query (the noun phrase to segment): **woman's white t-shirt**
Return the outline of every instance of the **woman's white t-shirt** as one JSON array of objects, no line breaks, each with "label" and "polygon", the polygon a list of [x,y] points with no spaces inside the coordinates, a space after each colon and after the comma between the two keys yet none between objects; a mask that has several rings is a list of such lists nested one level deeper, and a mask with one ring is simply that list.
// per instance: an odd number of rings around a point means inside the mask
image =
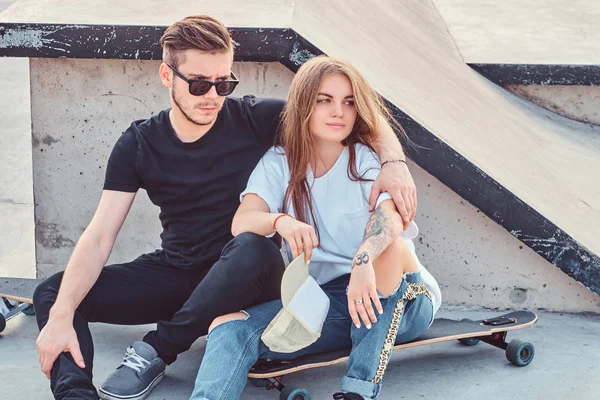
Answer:
[{"label": "woman's white t-shirt", "polygon": [[[311,276],[321,285],[343,275],[351,273],[352,261],[364,236],[364,229],[371,214],[368,210],[368,201],[372,185],[381,170],[380,162],[376,154],[361,143],[355,146],[357,172],[365,181],[351,181],[348,168],[349,162],[349,149],[345,147],[333,167],[324,175],[315,179],[309,167],[307,177],[313,200],[313,209],[319,232],[319,247],[314,249],[309,267]],[[246,190],[241,194],[240,199],[245,195],[251,193],[258,195],[267,203],[272,213],[282,213],[284,196],[290,179],[290,174],[286,157],[282,147],[273,147],[267,151],[255,168],[249,179]],[[417,225],[412,222],[402,236],[416,260],[425,284],[431,294],[435,313],[441,304],[441,293],[438,285],[433,277],[418,260],[412,240],[418,233]],[[392,197],[384,191],[377,200],[377,205]],[[293,207],[290,203],[287,210],[290,215],[295,216]]]}]

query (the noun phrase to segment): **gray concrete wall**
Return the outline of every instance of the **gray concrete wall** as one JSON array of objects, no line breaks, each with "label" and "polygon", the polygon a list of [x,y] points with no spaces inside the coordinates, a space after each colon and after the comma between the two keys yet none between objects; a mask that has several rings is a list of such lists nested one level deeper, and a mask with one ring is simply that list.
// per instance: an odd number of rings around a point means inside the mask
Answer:
[{"label": "gray concrete wall", "polygon": [[420,235],[416,240],[417,251],[423,262],[436,277],[442,290],[445,304],[476,306],[505,309],[539,308],[557,311],[583,311],[600,312],[600,297],[589,290],[538,255],[497,224],[445,186],[435,178],[414,164],[409,165],[418,189],[419,210],[416,220],[420,227]]},{"label": "gray concrete wall", "polygon": [[[133,120],[146,118],[169,106],[168,93],[160,83],[158,75],[159,62],[34,59],[31,63],[31,81],[33,118],[34,190],[37,201],[36,218],[36,242],[38,273],[40,277],[45,277],[64,268],[75,244],[91,219],[101,193],[107,159],[116,140]],[[108,263],[117,263],[131,260],[142,253],[152,251],[160,246],[158,210],[149,200],[144,190],[140,191],[119,236]],[[279,64],[235,64],[234,71],[242,82],[236,90],[236,96],[253,93],[284,98],[293,74]]]},{"label": "gray concrete wall", "polygon": [[550,86],[540,85],[506,85],[506,89],[538,105],[563,116],[579,121],[593,124],[600,125],[600,87],[596,86],[581,86],[573,85],[569,86],[557,85]]},{"label": "gray concrete wall", "polygon": [[[27,277],[35,277],[34,214],[31,143],[31,123],[29,87],[29,59],[0,58],[0,129],[0,276]],[[14,0],[0,0],[0,12],[11,5]]]},{"label": "gray concrete wall", "polygon": [[[34,180],[36,203],[36,238],[38,273],[43,277],[64,268],[75,243],[92,216],[101,192],[106,160],[114,142],[132,120],[146,117],[168,106],[168,97],[157,76],[158,62],[38,59],[31,61]],[[416,244],[423,261],[436,276],[442,287],[445,304],[461,304],[503,308],[545,308],[551,310],[600,312],[600,298],[581,286],[539,256],[417,166],[410,165],[419,189],[419,213],[417,221],[421,228],[421,235]],[[141,191],[116,243],[110,262],[128,261],[142,253],[154,250],[160,244],[158,211]],[[234,69],[242,82],[236,94],[253,93],[258,95],[284,97],[293,75],[279,64],[235,64]]]}]

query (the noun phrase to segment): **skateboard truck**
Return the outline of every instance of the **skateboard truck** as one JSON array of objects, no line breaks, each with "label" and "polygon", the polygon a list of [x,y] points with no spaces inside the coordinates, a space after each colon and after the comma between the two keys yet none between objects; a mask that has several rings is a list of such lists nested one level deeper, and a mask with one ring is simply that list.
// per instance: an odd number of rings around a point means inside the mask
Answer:
[{"label": "skateboard truck", "polygon": [[19,303],[19,304],[9,309],[9,311],[5,314],[0,314],[0,333],[4,330],[6,326],[6,322],[13,318],[22,312],[23,312],[31,307],[29,304],[25,303]]},{"label": "skateboard truck", "polygon": [[34,315],[33,297],[36,287],[44,280],[38,279],[19,278],[7,277],[0,277],[0,333],[5,329],[7,321],[12,319],[21,313],[28,315]]},{"label": "skateboard truck", "polygon": [[516,318],[496,317],[498,318],[487,319],[482,321],[482,325],[497,326],[512,324],[516,324],[517,320]]}]

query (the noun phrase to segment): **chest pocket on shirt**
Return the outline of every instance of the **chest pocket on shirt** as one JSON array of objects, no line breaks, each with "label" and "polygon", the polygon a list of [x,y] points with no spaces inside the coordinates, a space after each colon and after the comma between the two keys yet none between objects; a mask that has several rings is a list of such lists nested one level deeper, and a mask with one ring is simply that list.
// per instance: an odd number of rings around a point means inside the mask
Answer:
[{"label": "chest pocket on shirt", "polygon": [[356,211],[345,213],[340,213],[334,230],[333,231],[333,238],[342,254],[350,258],[354,257],[363,238],[366,224],[370,216],[368,209],[361,209]]}]

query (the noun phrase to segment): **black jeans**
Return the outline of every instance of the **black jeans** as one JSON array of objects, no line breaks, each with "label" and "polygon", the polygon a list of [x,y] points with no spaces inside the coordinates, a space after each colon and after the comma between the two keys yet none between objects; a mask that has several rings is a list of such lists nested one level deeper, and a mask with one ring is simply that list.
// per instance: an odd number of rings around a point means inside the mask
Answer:
[{"label": "black jeans", "polygon": [[[281,278],[284,270],[284,263],[278,248],[271,240],[251,233],[244,233],[231,240],[224,248],[220,258],[210,269],[199,272],[179,270],[165,265],[159,255],[154,253],[142,256],[130,263],[106,266],[102,271],[97,281],[78,308],[74,317],[74,326],[85,362],[86,368],[82,369],[77,366],[69,353],[62,353],[55,362],[51,374],[51,389],[56,399],[98,399],[98,395],[92,383],[92,373],[94,350],[88,322],[97,322],[127,325],[157,323],[157,330],[150,332],[144,337],[144,341],[152,345],[167,364],[174,362],[178,354],[188,350],[195,340],[206,334],[213,319],[224,314],[238,311],[253,305],[279,298]],[[45,280],[35,291],[34,300],[38,325],[41,330],[48,321],[50,309],[55,302],[62,278],[62,271]]]}]

